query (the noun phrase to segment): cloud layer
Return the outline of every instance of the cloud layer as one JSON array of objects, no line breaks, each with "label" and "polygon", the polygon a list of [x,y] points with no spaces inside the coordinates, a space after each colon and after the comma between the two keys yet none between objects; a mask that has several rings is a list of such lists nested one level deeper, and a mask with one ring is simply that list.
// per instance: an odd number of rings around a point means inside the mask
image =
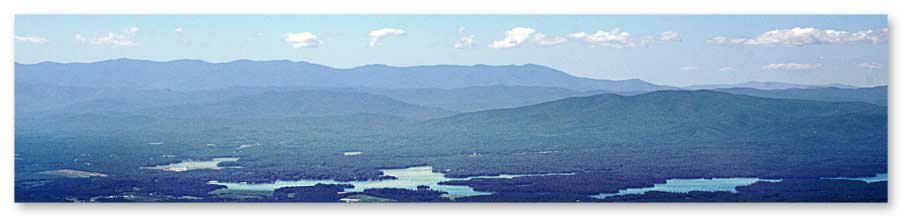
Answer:
[{"label": "cloud layer", "polygon": [[567,38],[558,36],[547,36],[543,34],[537,32],[533,38],[533,41],[537,44],[543,46],[549,46],[556,45],[567,42],[568,40]]},{"label": "cloud layer", "polygon": [[310,32],[302,32],[298,33],[287,33],[285,36],[285,42],[290,43],[292,47],[297,48],[313,48],[317,47],[322,43],[316,35]]},{"label": "cloud layer", "polygon": [[86,38],[80,34],[76,34],[75,37],[76,40],[82,43],[86,43],[94,45],[104,46],[121,47],[129,47],[138,45],[138,43],[134,41],[127,35],[110,32],[105,35],[91,38]]},{"label": "cloud layer", "polygon": [[683,71],[693,71],[698,70],[698,67],[694,66],[685,66],[678,68]]},{"label": "cloud layer", "polygon": [[867,30],[855,32],[844,31],[828,29],[804,28],[797,27],[790,29],[778,29],[765,32],[750,38],[733,38],[721,36],[714,37],[708,40],[708,43],[726,45],[733,44],[756,45],[787,46],[801,46],[817,44],[840,44],[863,43],[879,43],[887,41],[888,37],[888,28]]},{"label": "cloud layer", "polygon": [[882,67],[882,65],[878,63],[870,62],[864,62],[857,65],[859,66],[859,67],[871,70],[881,69]]},{"label": "cloud layer", "polygon": [[388,28],[383,28],[381,29],[373,30],[368,33],[370,37],[370,41],[369,46],[371,47],[375,47],[379,44],[379,40],[384,37],[389,36],[403,35],[406,34],[406,31],[402,29]]},{"label": "cloud layer", "polygon": [[718,69],[718,71],[723,72],[731,72],[736,71],[736,69],[732,67],[726,66],[728,67],[722,67]]},{"label": "cloud layer", "polygon": [[677,41],[681,40],[681,36],[679,33],[670,31],[667,31],[660,34],[659,33],[658,40],[663,41]]},{"label": "cloud layer", "polygon": [[810,70],[819,68],[823,65],[822,64],[818,64],[798,63],[777,63],[773,64],[769,64],[762,67],[762,69],[769,70]]},{"label": "cloud layer", "polygon": [[568,37],[581,40],[591,45],[597,46],[617,48],[626,48],[647,46],[654,44],[675,41],[679,41],[680,37],[679,33],[667,31],[655,36],[634,37],[628,32],[622,31],[618,29],[614,29],[607,31],[603,30],[599,30],[594,33],[576,32],[567,35]]},{"label": "cloud layer", "polygon": [[30,43],[35,44],[43,44],[49,42],[46,38],[34,36],[21,36],[17,35],[13,37],[16,39],[14,40],[18,41]]}]

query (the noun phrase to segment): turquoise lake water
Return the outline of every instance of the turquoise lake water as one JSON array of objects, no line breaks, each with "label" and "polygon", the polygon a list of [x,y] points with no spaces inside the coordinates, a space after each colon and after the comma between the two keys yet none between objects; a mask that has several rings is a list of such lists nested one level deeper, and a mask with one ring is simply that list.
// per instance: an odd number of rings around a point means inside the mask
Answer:
[{"label": "turquoise lake water", "polygon": [[659,191],[677,193],[687,193],[691,191],[701,191],[714,192],[721,191],[736,192],[736,187],[750,185],[759,181],[768,182],[779,182],[783,180],[777,179],[743,178],[713,178],[711,179],[669,179],[663,184],[656,184],[652,187],[623,189],[616,193],[604,193],[593,196],[595,198],[602,199],[613,196],[633,194],[643,194],[650,191]]},{"label": "turquoise lake water", "polygon": [[484,192],[476,191],[472,188],[468,186],[442,185],[438,183],[445,181],[460,180],[467,180],[475,178],[511,178],[529,176],[572,175],[575,173],[522,174],[503,174],[495,176],[478,176],[463,178],[447,178],[444,173],[437,172],[430,166],[422,166],[399,169],[386,169],[381,171],[386,175],[395,177],[398,179],[380,180],[356,181],[343,182],[332,180],[306,180],[284,181],[280,180],[273,183],[243,183],[211,181],[210,184],[222,185],[227,187],[227,190],[236,191],[263,191],[270,192],[282,187],[301,186],[312,186],[318,184],[352,184],[354,188],[345,189],[349,192],[360,192],[366,189],[381,188],[393,188],[414,189],[418,186],[423,185],[428,186],[432,189],[447,192],[449,196],[456,197],[461,197],[481,195],[488,195],[492,192]]},{"label": "turquoise lake water", "polygon": [[825,179],[846,180],[852,180],[863,181],[869,183],[885,181],[888,181],[888,174],[886,173],[879,173],[874,176],[870,177],[842,177],[822,178]]},{"label": "turquoise lake water", "polygon": [[[623,189],[616,193],[604,193],[593,196],[595,198],[602,199],[613,196],[633,194],[643,194],[650,191],[659,191],[677,193],[687,193],[691,191],[698,191],[715,192],[719,191],[736,192],[736,187],[747,186],[759,182],[779,182],[783,180],[779,179],[742,178],[741,178],[715,178],[711,179],[669,179],[663,184],[656,184],[652,187]],[[868,183],[884,181],[888,181],[888,177],[886,173],[881,173],[870,177],[837,177],[821,178],[824,179],[852,180],[864,181]]]},{"label": "turquoise lake water", "polygon": [[213,169],[215,170],[224,169],[224,167],[219,167],[218,164],[222,162],[236,161],[240,158],[213,158],[212,160],[206,161],[185,161],[171,164],[154,166],[155,167],[142,167],[142,169],[151,169],[168,171],[173,172],[180,172],[192,170],[203,169]]}]

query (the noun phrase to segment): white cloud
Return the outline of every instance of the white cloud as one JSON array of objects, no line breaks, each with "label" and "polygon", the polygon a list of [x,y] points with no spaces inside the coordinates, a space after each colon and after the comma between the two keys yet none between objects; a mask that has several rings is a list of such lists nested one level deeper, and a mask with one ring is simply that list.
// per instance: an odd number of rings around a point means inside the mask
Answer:
[{"label": "white cloud", "polygon": [[49,42],[46,38],[34,36],[23,36],[15,35],[14,37],[16,41],[18,41],[36,44],[43,44]]},{"label": "white cloud", "polygon": [[718,71],[723,72],[731,72],[736,71],[736,69],[732,67],[726,66],[728,67],[723,67],[719,69],[718,70]]},{"label": "white cloud", "polygon": [[465,32],[465,27],[459,27],[458,30],[458,35],[460,35],[460,38],[454,43],[453,47],[456,49],[460,49],[469,48],[473,46],[473,39],[476,35],[465,35],[464,30]]},{"label": "white cloud", "polygon": [[730,44],[740,44],[744,43],[747,39],[737,38],[730,38],[721,36],[717,36],[707,40],[708,43],[721,45]]},{"label": "white cloud", "polygon": [[137,27],[131,27],[127,30],[131,33],[135,33],[139,31],[139,28]]},{"label": "white cloud", "polygon": [[316,35],[310,32],[302,32],[298,33],[287,33],[285,36],[285,42],[290,43],[292,47],[297,48],[313,48],[317,47],[322,43]]},{"label": "white cloud", "polygon": [[180,32],[178,33],[183,32],[183,28],[179,27],[174,29],[175,32]]},{"label": "white cloud", "polygon": [[734,38],[719,36],[711,38],[708,42],[714,44],[733,44],[756,45],[787,46],[801,46],[817,44],[841,44],[864,43],[879,43],[887,41],[888,37],[888,28],[867,30],[855,32],[844,31],[828,29],[806,28],[797,27],[790,29],[778,29],[765,32],[750,38]]},{"label": "white cloud", "polygon": [[588,35],[584,32],[574,32],[576,33],[571,33],[567,35],[568,37],[580,39],[585,37]]},{"label": "white cloud", "polygon": [[403,35],[406,34],[405,30],[401,29],[389,28],[381,28],[383,29],[374,30],[370,31],[368,35],[370,36],[370,41],[369,46],[372,47],[379,45],[378,41],[379,43],[380,38],[387,36]]},{"label": "white cloud", "polygon": [[550,37],[540,33],[536,33],[534,37],[533,36],[533,40],[536,44],[544,46],[548,46],[555,45],[567,42],[569,40],[565,38],[558,36],[552,36]]},{"label": "white cloud", "polygon": [[505,32],[505,38],[500,40],[494,41],[488,46],[491,48],[510,48],[517,47],[528,39],[530,35],[536,31],[535,29],[523,27],[517,27]]},{"label": "white cloud", "polygon": [[680,37],[681,37],[679,33],[674,32],[670,31],[667,31],[662,33],[658,36],[658,40],[663,41],[677,41],[681,39]]},{"label": "white cloud", "polygon": [[468,36],[461,36],[454,44],[454,48],[457,49],[461,49],[468,48],[472,47],[474,35],[470,35]]},{"label": "white cloud", "polygon": [[623,32],[618,29],[614,29],[610,31],[605,31],[599,30],[593,34],[589,34],[582,32],[578,32],[569,34],[569,36],[576,39],[580,39],[591,44],[600,46],[621,48],[624,47],[631,47],[636,45],[631,38],[630,33],[626,32]]},{"label": "white cloud", "polygon": [[882,65],[878,63],[872,62],[864,62],[857,65],[859,66],[859,67],[871,70],[881,69],[882,67]]},{"label": "white cloud", "polygon": [[679,69],[685,71],[691,71],[698,70],[698,67],[694,66],[682,66],[684,67],[680,67]]},{"label": "white cloud", "polygon": [[595,46],[599,46],[617,48],[624,48],[646,46],[657,43],[661,43],[675,41],[679,41],[680,37],[679,33],[673,32],[664,32],[656,36],[634,37],[628,32],[622,31],[618,29],[613,29],[609,31],[600,30],[591,34],[583,32],[576,32],[568,34],[568,37],[582,40],[585,42]]},{"label": "white cloud", "polygon": [[822,64],[818,64],[798,63],[778,63],[774,64],[769,64],[762,67],[762,69],[769,70],[810,70],[819,68],[823,65]]},{"label": "white cloud", "polygon": [[94,45],[104,46],[121,47],[129,47],[139,45],[126,35],[110,32],[105,35],[92,38],[86,38],[79,34],[74,35],[77,41],[84,43],[88,43]]}]

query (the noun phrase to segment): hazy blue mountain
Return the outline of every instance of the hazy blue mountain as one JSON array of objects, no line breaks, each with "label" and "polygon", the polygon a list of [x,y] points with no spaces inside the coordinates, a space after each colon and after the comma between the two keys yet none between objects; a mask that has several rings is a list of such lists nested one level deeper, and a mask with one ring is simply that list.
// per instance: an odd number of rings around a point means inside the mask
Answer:
[{"label": "hazy blue mountain", "polygon": [[[613,81],[615,80],[600,80],[576,77],[561,71],[544,66],[532,64],[524,65],[509,65],[499,66],[479,65],[469,66],[445,65],[397,67],[382,65],[369,65],[350,69],[347,75],[354,78],[361,79],[355,86],[390,88],[398,88],[399,84],[403,88],[458,88],[476,86],[492,86],[496,85],[519,86],[556,87],[578,90],[603,90],[613,92],[642,91],[668,89],[674,88],[656,85],[636,79]],[[382,79],[369,79],[372,74],[383,76]]]},{"label": "hazy blue mountain", "polygon": [[181,99],[185,97],[184,93],[164,89],[144,90],[125,88],[101,88],[79,87],[26,83],[17,83],[15,88],[16,104],[15,106],[17,115],[26,115],[55,109],[59,109],[74,104],[83,103],[91,101],[108,101],[109,104],[115,103],[114,101],[129,98],[140,99],[139,101],[143,103],[150,103],[163,104],[177,99]]},{"label": "hazy blue mountain", "polygon": [[410,104],[459,112],[467,112],[503,108],[509,108],[540,103],[575,96],[583,96],[603,93],[603,91],[577,91],[563,88],[515,86],[483,86],[451,89],[425,88],[386,89],[374,88],[324,88],[302,87],[235,87],[219,89],[190,91],[175,91],[167,89],[94,88],[31,84],[19,84],[17,93],[17,114],[21,116],[57,114],[110,113],[120,113],[185,104],[190,104],[218,102],[239,96],[246,96],[264,93],[307,91],[319,90],[384,96]]},{"label": "hazy blue mountain", "polygon": [[446,89],[430,88],[396,89],[381,89],[361,88],[353,90],[374,94],[386,96],[408,103],[462,112],[469,112],[493,109],[510,108],[534,104],[577,96],[584,96],[596,94],[600,92],[585,92],[562,88],[550,87],[508,86],[477,86],[473,87]]},{"label": "hazy blue mountain", "polygon": [[237,91],[264,91],[281,92],[301,90],[323,90],[330,91],[364,93],[385,96],[407,103],[459,112],[469,112],[493,109],[518,107],[577,96],[584,96],[600,94],[609,92],[599,90],[593,91],[579,91],[570,89],[553,87],[523,86],[511,86],[495,85],[493,86],[477,86],[461,88],[398,88],[394,89],[378,88],[326,88],[304,87],[246,87],[230,88],[210,91],[220,91],[224,90]]},{"label": "hazy blue mountain", "polygon": [[[398,88],[394,89],[378,88],[337,88],[315,87],[239,87],[211,90],[206,91],[211,92],[227,91],[232,92],[251,92],[255,93],[266,92],[283,92],[309,90],[323,90],[328,91],[362,93],[384,96],[410,104],[432,107],[459,112],[468,112],[504,108],[510,108],[534,104],[577,96],[584,96],[608,93],[604,91],[580,91],[563,88],[551,87],[523,86],[511,86],[495,85],[493,86],[477,86],[461,88]],[[199,91],[190,91],[194,93]]]},{"label": "hazy blue mountain", "polygon": [[887,86],[877,86],[879,87],[859,88],[852,89],[831,87],[821,88],[793,89],[765,90],[749,88],[734,88],[712,89],[715,91],[754,96],[771,98],[798,99],[837,102],[866,102],[879,105],[887,105]]},{"label": "hazy blue mountain", "polygon": [[361,93],[341,92],[314,90],[305,90],[307,91],[272,92],[236,97],[216,102],[183,104],[165,107],[136,111],[137,113],[160,117],[197,118],[223,118],[232,119],[265,118],[310,117],[362,114],[378,114],[391,115],[415,119],[424,119],[448,116],[455,113],[446,110],[409,104],[383,96]]},{"label": "hazy blue mountain", "polygon": [[249,88],[239,87],[211,90],[189,91],[178,91],[167,89],[103,88],[76,87],[41,84],[21,83],[16,85],[16,116],[23,116],[57,114],[101,113],[108,112],[118,113],[142,109],[190,103],[215,102],[234,97],[263,93],[271,90],[263,88]]},{"label": "hazy blue mountain", "polygon": [[[764,140],[769,139],[778,134],[752,136],[757,132],[784,126],[797,120],[824,121],[818,118],[845,118],[850,114],[877,114],[886,117],[886,107],[856,102],[843,103],[764,98],[703,90],[699,91],[660,91],[632,96],[606,94],[584,97],[577,97],[522,107],[460,114],[450,117],[428,121],[425,128],[444,129],[437,134],[459,134],[471,136],[477,141],[487,138],[547,138],[560,143],[577,140],[590,142],[643,144],[654,143],[715,142],[747,139]],[[835,131],[858,126],[854,121],[840,122],[829,125],[820,126],[814,125],[803,130]],[[843,136],[861,136],[873,138],[885,138],[886,129],[874,131],[878,126],[864,128],[872,131],[858,135],[839,134]],[[885,122],[864,122],[885,126]]]},{"label": "hazy blue mountain", "polygon": [[798,84],[779,82],[767,82],[751,81],[753,82],[748,82],[733,84],[718,84],[696,85],[691,86],[683,87],[683,89],[695,90],[708,89],[740,88],[751,88],[763,90],[792,89],[819,88],[829,87],[842,88],[858,88],[858,87],[849,85],[841,84],[813,85]]},{"label": "hazy blue mountain", "polygon": [[475,86],[491,86],[495,85],[518,86],[557,87],[579,90],[603,90],[613,92],[647,91],[673,88],[651,84],[640,80],[600,80],[576,77],[555,69],[534,64],[497,66],[479,65],[467,66],[443,65],[400,67],[381,65],[369,65],[347,69],[340,69],[310,63],[283,60],[273,61],[258,61],[242,60],[223,63],[212,63],[196,60],[180,60],[163,62],[127,59],[117,59],[90,63],[59,63],[47,62],[35,64],[16,64],[16,83],[36,83],[83,87],[100,87],[189,90],[212,89],[240,86],[295,86],[320,87],[411,88],[461,88]]},{"label": "hazy blue mountain", "polygon": [[334,68],[303,62],[281,61],[262,61],[258,62],[242,60],[218,64],[197,60],[180,60],[163,62],[128,59],[116,59],[90,63],[62,63],[46,62],[35,64],[16,64],[16,83],[42,83],[66,86],[91,87],[111,87],[145,89],[164,89],[187,90],[211,89],[242,85],[243,86],[288,86],[293,82],[315,83],[324,79],[320,77],[334,73]]},{"label": "hazy blue mountain", "polygon": [[25,83],[17,85],[16,96],[17,117],[57,116],[66,116],[87,114],[155,116],[160,117],[199,118],[274,118],[300,116],[326,116],[365,113],[381,114],[418,119],[446,116],[455,112],[442,109],[402,102],[385,96],[372,94],[356,89],[329,88],[281,87],[235,87],[209,90],[177,91],[166,89],[98,88],[63,86]]}]

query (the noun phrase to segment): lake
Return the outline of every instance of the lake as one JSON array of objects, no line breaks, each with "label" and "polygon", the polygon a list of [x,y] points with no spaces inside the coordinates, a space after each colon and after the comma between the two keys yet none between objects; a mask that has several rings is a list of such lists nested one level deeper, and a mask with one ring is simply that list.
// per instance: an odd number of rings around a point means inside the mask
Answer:
[{"label": "lake", "polygon": [[192,170],[203,169],[210,169],[217,170],[232,167],[219,167],[218,164],[222,162],[227,162],[236,161],[240,158],[213,158],[212,160],[204,161],[194,161],[190,160],[172,164],[153,166],[155,167],[140,167],[143,169],[151,169],[167,171],[174,172],[180,172]]},{"label": "lake", "polygon": [[401,188],[414,190],[418,186],[423,185],[428,186],[434,190],[443,191],[447,192],[447,197],[461,197],[483,195],[488,195],[492,192],[484,192],[476,191],[472,188],[468,186],[442,185],[438,183],[445,181],[460,180],[467,180],[475,178],[511,178],[529,176],[572,175],[575,173],[521,174],[503,174],[495,176],[478,176],[463,178],[446,178],[444,173],[433,171],[432,166],[421,166],[398,169],[387,169],[381,170],[384,175],[396,177],[396,179],[357,181],[340,182],[333,180],[305,180],[285,181],[279,180],[272,183],[243,183],[210,181],[210,184],[222,185],[227,187],[226,191],[247,192],[271,192],[278,188],[296,186],[312,186],[318,184],[352,184],[354,187],[345,190],[349,192],[361,192],[366,189],[385,188]]},{"label": "lake", "polygon": [[716,178],[706,179],[702,179],[669,179],[663,184],[656,184],[652,187],[634,188],[623,189],[616,193],[603,193],[593,196],[594,198],[601,199],[614,196],[633,194],[643,194],[650,191],[659,191],[677,193],[687,193],[691,191],[705,191],[709,192],[726,191],[736,193],[736,187],[750,185],[759,181],[768,182],[779,182],[783,180],[777,179],[743,178]]},{"label": "lake", "polygon": [[[783,180],[779,179],[740,178],[739,178],[715,178],[711,179],[669,179],[663,184],[656,184],[652,187],[623,189],[616,193],[603,193],[593,196],[594,198],[603,199],[611,196],[615,196],[633,194],[643,194],[650,191],[659,191],[677,193],[687,193],[691,191],[705,191],[709,192],[726,191],[736,193],[736,187],[747,186],[760,181],[765,182],[779,182]],[[820,179],[852,180],[863,181],[868,183],[884,181],[888,181],[888,175],[885,173],[879,173],[874,176],[868,177],[837,177],[822,178]]]},{"label": "lake", "polygon": [[844,180],[852,180],[863,181],[869,183],[875,182],[888,181],[888,174],[886,173],[879,173],[874,176],[868,177],[841,177],[821,178],[823,179]]}]

